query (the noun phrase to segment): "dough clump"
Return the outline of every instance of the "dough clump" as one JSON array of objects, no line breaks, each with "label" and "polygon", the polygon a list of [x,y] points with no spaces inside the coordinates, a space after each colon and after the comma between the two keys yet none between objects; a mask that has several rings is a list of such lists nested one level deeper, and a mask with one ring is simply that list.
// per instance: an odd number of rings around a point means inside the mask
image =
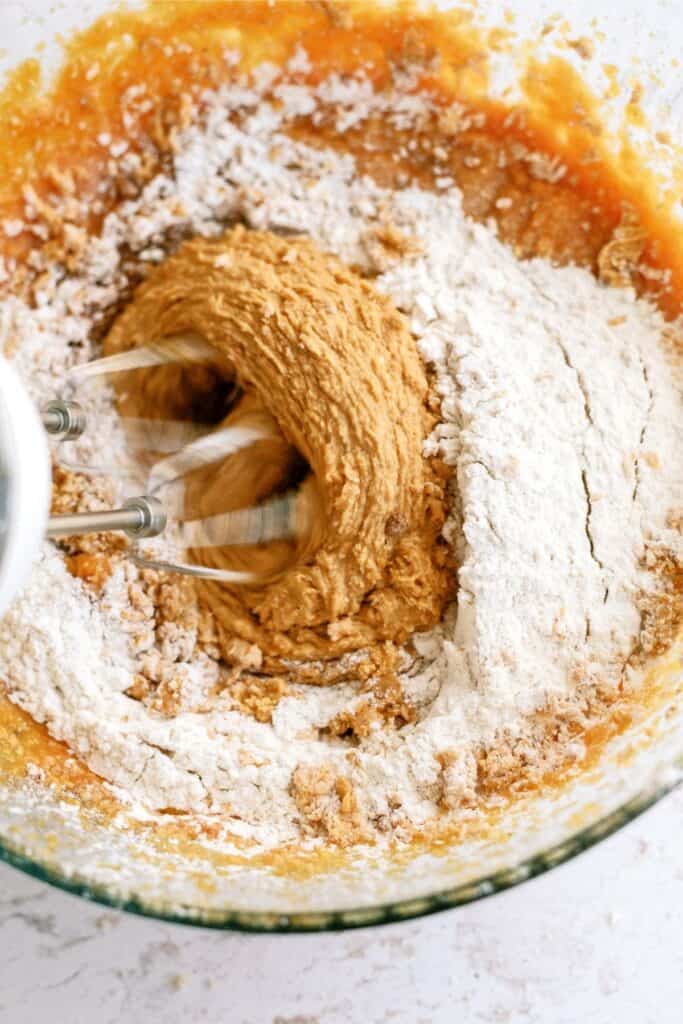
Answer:
[{"label": "dough clump", "polygon": [[309,241],[236,227],[218,239],[193,239],[153,271],[116,322],[105,342],[105,352],[115,353],[180,333],[194,332],[215,350],[214,366],[175,365],[135,372],[118,391],[121,414],[167,419],[215,418],[230,381],[239,386],[239,398],[219,411],[216,426],[267,421],[276,424],[275,435],[192,475],[186,485],[201,516],[254,504],[291,486],[300,486],[313,515],[311,528],[299,540],[260,546],[204,549],[201,562],[217,567],[258,569],[267,577],[264,585],[255,587],[198,581],[199,595],[216,617],[221,645],[228,658],[237,640],[257,645],[265,655],[264,671],[286,659],[324,661],[355,650],[398,644],[436,624],[453,593],[454,573],[441,532],[446,513],[447,470],[442,463],[423,456],[423,443],[437,420],[430,410],[427,376],[403,316],[369,282]]}]

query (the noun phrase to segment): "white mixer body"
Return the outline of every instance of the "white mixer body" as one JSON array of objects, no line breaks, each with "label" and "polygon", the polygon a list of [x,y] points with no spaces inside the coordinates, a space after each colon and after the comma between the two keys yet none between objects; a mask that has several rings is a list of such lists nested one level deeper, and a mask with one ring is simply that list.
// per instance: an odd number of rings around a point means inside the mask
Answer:
[{"label": "white mixer body", "polygon": [[5,610],[27,578],[44,540],[49,510],[51,477],[48,441],[38,412],[18,374],[8,362],[0,357],[0,615]]}]

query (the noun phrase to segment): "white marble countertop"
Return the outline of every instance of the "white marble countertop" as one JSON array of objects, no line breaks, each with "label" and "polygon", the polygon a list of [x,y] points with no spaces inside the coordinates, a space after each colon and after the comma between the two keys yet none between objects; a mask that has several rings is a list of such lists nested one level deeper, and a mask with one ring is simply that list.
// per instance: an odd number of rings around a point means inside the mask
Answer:
[{"label": "white marble countertop", "polygon": [[683,1011],[683,790],[679,790],[631,825],[580,858],[514,890],[470,906],[409,923],[340,934],[301,936],[244,936],[160,923],[112,912],[50,888],[0,865],[0,1024],[121,1024],[431,1024],[681,1024]]}]

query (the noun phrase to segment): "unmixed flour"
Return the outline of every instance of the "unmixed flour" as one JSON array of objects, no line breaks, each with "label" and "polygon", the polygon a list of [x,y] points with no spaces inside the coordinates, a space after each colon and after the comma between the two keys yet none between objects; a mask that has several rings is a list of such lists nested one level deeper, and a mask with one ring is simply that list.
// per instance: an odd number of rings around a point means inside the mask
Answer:
[{"label": "unmixed flour", "polygon": [[[291,780],[312,768],[325,778],[347,780],[366,833],[399,835],[443,810],[473,803],[478,749],[524,735],[531,713],[554,699],[569,700],[578,683],[612,688],[637,676],[629,660],[640,639],[639,596],[654,585],[642,562],[647,545],[680,550],[681,536],[667,525],[667,514],[683,505],[683,478],[672,454],[683,449],[682,395],[664,344],[661,314],[627,289],[606,289],[582,268],[556,268],[544,260],[518,261],[489,228],[467,220],[456,188],[385,190],[356,173],[353,158],[297,143],[281,131],[290,118],[314,113],[319,102],[337,104],[339,131],[380,109],[402,126],[409,126],[427,101],[418,97],[376,96],[368,83],[332,80],[315,89],[278,82],[275,70],[267,67],[252,81],[205,96],[203,118],[178,135],[172,173],[160,175],[106,218],[101,237],[86,240],[78,272],[49,268],[35,309],[10,296],[0,306],[2,336],[38,402],[52,395],[72,363],[93,356],[92,324],[112,306],[127,284],[121,254],[125,248],[151,264],[164,258],[172,238],[217,234],[238,217],[254,228],[303,233],[347,262],[373,270],[368,227],[386,221],[418,242],[409,255],[397,256],[374,280],[405,314],[425,360],[435,371],[442,419],[425,446],[454,468],[452,512],[444,532],[458,560],[458,598],[439,627],[415,639],[400,676],[404,692],[419,710],[416,722],[399,729],[373,730],[352,748],[326,730],[334,717],[357,707],[364,697],[353,680],[327,688],[295,686],[275,704],[270,723],[208,699],[220,668],[194,646],[192,626],[160,639],[129,603],[138,570],[121,559],[99,599],[67,571],[62,554],[48,545],[22,596],[0,623],[0,671],[11,697],[130,799],[150,808],[223,813],[234,832],[268,846],[299,838],[307,816]],[[184,694],[177,713],[168,718],[125,694],[143,658],[170,658]],[[93,430],[80,456],[121,443],[111,396],[103,392],[87,400]],[[126,155],[119,166],[134,172],[136,156]]]}]

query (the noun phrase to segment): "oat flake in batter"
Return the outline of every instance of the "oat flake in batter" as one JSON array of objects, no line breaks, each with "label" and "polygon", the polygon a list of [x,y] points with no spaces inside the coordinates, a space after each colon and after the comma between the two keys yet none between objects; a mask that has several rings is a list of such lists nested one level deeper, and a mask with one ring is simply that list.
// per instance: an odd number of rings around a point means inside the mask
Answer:
[{"label": "oat flake in batter", "polygon": [[[457,595],[438,625],[395,650],[392,671],[368,676],[362,654],[353,651],[334,663],[335,685],[317,686],[327,666],[293,657],[274,674],[257,643],[237,638],[227,650],[214,621],[187,581],[142,573],[110,548],[101,580],[88,573],[102,549],[66,549],[70,573],[62,553],[49,545],[27,588],[0,625],[0,671],[12,698],[143,809],[219,812],[232,832],[267,847],[309,835],[344,845],[384,835],[401,839],[442,812],[475,808],[489,778],[512,778],[520,763],[539,771],[582,754],[566,722],[587,722],[594,708],[640,681],[639,657],[652,643],[644,597],[658,590],[657,559],[683,556],[681,536],[683,419],[673,328],[628,288],[606,288],[585,270],[534,259],[521,263],[490,229],[465,218],[459,191],[443,180],[438,191],[385,189],[355,172],[352,157],[294,141],[281,131],[289,119],[340,98],[349,125],[378,109],[410,126],[428,99],[373,95],[367,83],[325,82],[317,90],[275,83],[268,72],[253,84],[222,88],[210,101],[201,121],[178,135],[172,174],[160,175],[106,218],[101,237],[86,241],[76,272],[50,267],[36,309],[11,296],[1,302],[2,332],[38,401],[49,397],[74,358],[93,356],[92,322],[112,308],[128,283],[121,253],[132,250],[142,262],[161,263],[174,237],[219,237],[236,218],[261,231],[306,235],[316,247],[373,276],[373,285],[400,310],[435,383],[441,409],[423,451],[451,466],[450,511],[443,532],[457,566]],[[59,477],[57,495],[64,508],[111,499],[114,485]],[[118,443],[114,396],[95,398],[101,433],[84,444]],[[548,744],[546,722],[553,722],[555,742]]]}]

